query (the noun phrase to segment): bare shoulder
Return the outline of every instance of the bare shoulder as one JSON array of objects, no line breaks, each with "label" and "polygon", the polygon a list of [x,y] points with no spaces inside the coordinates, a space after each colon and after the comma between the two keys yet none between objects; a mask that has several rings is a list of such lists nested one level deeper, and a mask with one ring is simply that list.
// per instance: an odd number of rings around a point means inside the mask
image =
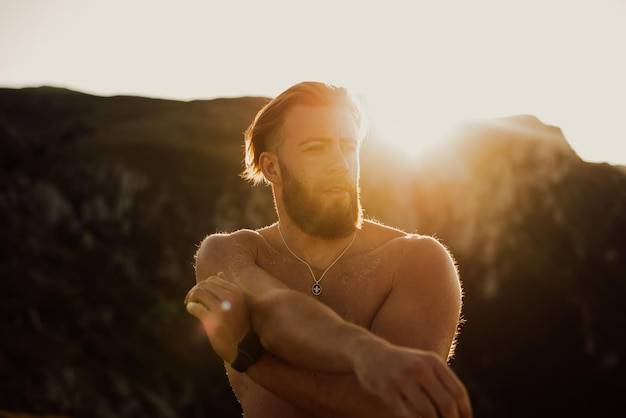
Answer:
[{"label": "bare shoulder", "polygon": [[416,255],[421,255],[429,257],[436,256],[447,258],[452,258],[451,254],[445,245],[440,241],[434,237],[415,233],[410,233],[372,221],[365,221],[363,227],[363,232],[367,239],[368,244],[373,248],[389,247],[396,251],[400,250],[401,255],[407,256],[413,259]]},{"label": "bare shoulder", "polygon": [[262,239],[261,235],[256,231],[246,229],[242,229],[237,231],[229,233],[217,233],[209,235],[202,239],[198,246],[198,254],[205,253],[203,252],[218,250],[220,249],[238,246],[250,246],[257,245],[259,240]]},{"label": "bare shoulder", "polygon": [[246,229],[242,229],[231,233],[217,233],[206,236],[199,244],[195,256],[195,264],[197,280],[201,280],[220,271],[228,272],[235,266],[239,266],[254,263],[259,246],[264,240],[260,233],[256,231]]},{"label": "bare shoulder", "polygon": [[452,254],[446,246],[439,240],[432,236],[409,233],[374,222],[365,223],[363,229],[372,251],[378,250],[388,255],[386,259],[394,266],[394,285],[404,284],[400,287],[410,286],[424,291],[424,287],[434,290],[440,290],[442,286],[447,287],[451,286],[455,287],[459,285],[459,278],[456,263]]},{"label": "bare shoulder", "polygon": [[445,262],[454,262],[452,255],[448,248],[439,240],[431,236],[415,234],[408,234],[399,240],[404,251],[408,257],[417,261],[429,260],[431,262],[437,261],[437,260]]},{"label": "bare shoulder", "polygon": [[[406,273],[410,271],[414,271],[417,277],[420,277],[422,281],[428,282],[432,285],[432,281],[448,281],[454,284],[458,282],[458,275],[456,263],[452,254],[446,246],[439,240],[431,236],[412,234],[408,234],[402,239],[401,239],[398,264],[399,271]],[[403,274],[405,278],[409,274]]]}]

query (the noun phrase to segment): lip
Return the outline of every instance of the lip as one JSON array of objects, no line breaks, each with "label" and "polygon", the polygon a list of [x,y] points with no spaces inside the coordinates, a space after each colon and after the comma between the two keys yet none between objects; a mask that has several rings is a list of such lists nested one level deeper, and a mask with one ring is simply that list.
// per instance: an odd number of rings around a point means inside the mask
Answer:
[{"label": "lip", "polygon": [[347,188],[341,186],[337,186],[335,187],[331,187],[327,189],[326,190],[326,191],[333,192],[342,192],[347,191]]},{"label": "lip", "polygon": [[327,191],[347,191],[349,187],[348,186],[345,182],[335,182],[337,183],[328,184],[328,186],[324,189]]},{"label": "lip", "polygon": [[324,192],[329,195],[334,196],[344,196],[348,194],[349,193],[349,189],[347,186],[343,185],[334,185],[325,189]]}]

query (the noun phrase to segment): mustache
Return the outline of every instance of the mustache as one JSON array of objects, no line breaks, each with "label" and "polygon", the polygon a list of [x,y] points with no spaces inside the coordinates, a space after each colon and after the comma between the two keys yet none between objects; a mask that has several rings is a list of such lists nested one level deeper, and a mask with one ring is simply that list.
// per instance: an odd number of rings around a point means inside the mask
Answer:
[{"label": "mustache", "polygon": [[321,186],[321,190],[326,190],[334,188],[339,188],[344,189],[351,192],[357,190],[357,185],[345,177],[336,178],[329,180],[323,182]]}]

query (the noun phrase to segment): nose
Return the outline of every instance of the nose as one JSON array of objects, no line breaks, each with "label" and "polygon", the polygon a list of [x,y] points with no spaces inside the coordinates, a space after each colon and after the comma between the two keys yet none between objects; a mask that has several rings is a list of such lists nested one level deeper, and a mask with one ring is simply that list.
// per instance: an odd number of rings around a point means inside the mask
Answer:
[{"label": "nose", "polygon": [[329,163],[327,167],[328,171],[332,173],[339,173],[344,174],[349,172],[350,166],[349,157],[345,151],[342,148],[340,144],[337,144],[333,147]]}]

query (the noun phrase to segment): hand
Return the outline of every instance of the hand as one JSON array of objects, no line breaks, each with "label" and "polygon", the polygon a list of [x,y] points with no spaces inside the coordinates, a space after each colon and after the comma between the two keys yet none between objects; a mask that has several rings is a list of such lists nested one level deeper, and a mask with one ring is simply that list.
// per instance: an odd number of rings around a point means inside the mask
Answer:
[{"label": "hand", "polygon": [[355,357],[355,373],[364,388],[379,397],[391,408],[395,415],[401,417],[444,418],[468,418],[472,416],[472,411],[466,388],[441,358],[434,353],[401,347],[384,343],[371,348],[365,346]]},{"label": "hand", "polygon": [[188,312],[200,320],[214,350],[223,360],[229,364],[233,362],[237,355],[237,348],[239,343],[250,328],[249,315],[244,292],[240,287],[227,278],[225,274],[221,272],[216,276],[212,276],[194,286],[188,293],[185,300]]}]

